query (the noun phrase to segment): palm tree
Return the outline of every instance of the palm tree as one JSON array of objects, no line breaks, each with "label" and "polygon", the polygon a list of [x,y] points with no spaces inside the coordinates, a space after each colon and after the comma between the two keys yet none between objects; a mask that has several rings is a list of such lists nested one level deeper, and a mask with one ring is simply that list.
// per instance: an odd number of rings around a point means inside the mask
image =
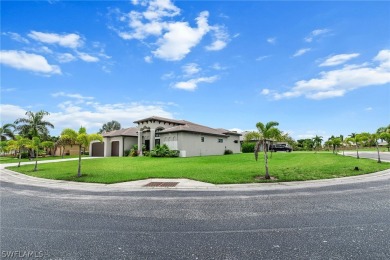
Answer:
[{"label": "palm tree", "polygon": [[390,150],[390,124],[387,126],[378,128],[377,133],[378,135],[379,133],[380,139],[381,139],[387,142],[387,147],[389,152]]},{"label": "palm tree", "polygon": [[380,140],[380,134],[378,133],[373,133],[368,136],[370,141],[375,143],[375,144],[377,151],[378,158],[377,162],[380,163],[381,163],[380,153],[378,143],[379,138]]},{"label": "palm tree", "polygon": [[37,164],[38,158],[39,148],[41,145],[41,143],[40,138],[35,136],[35,138],[34,136],[28,146],[28,148],[29,148],[35,151],[35,166],[33,171],[37,171]]},{"label": "palm tree", "polygon": [[23,136],[17,135],[19,136],[15,136],[15,140],[9,140],[7,143],[10,149],[12,150],[19,151],[19,158],[18,167],[20,167],[21,160],[22,150],[30,145],[31,141],[31,140],[21,137]]},{"label": "palm tree", "polygon": [[[10,139],[14,139],[15,136],[14,135],[15,125],[11,124],[4,124],[0,129],[1,141],[5,141],[9,138]],[[12,128],[14,129],[11,129]]]},{"label": "palm tree", "polygon": [[271,140],[272,139],[279,138],[281,134],[281,131],[277,128],[275,127],[279,125],[279,123],[274,121],[270,121],[265,125],[259,121],[256,125],[257,128],[261,137],[261,138],[257,143],[255,147],[255,156],[256,162],[258,159],[258,153],[260,150],[261,145],[263,147],[265,163],[265,179],[270,179],[270,177],[268,169],[268,154],[267,156],[268,146],[267,141]]},{"label": "palm tree", "polygon": [[354,133],[353,133],[349,135],[350,137],[349,139],[353,142],[354,142],[356,149],[357,155],[357,159],[361,158],[359,156],[358,147],[360,140],[360,138],[358,134]]},{"label": "palm tree", "polygon": [[100,134],[104,132],[109,132],[115,130],[119,130],[121,129],[121,125],[118,121],[112,120],[112,121],[105,123],[99,131],[98,133]]},{"label": "palm tree", "polygon": [[53,124],[47,121],[43,120],[44,116],[50,115],[49,114],[49,113],[45,111],[42,110],[35,113],[30,111],[28,111],[24,114],[28,117],[26,118],[20,118],[15,121],[15,124],[17,124],[16,129],[22,136],[27,137],[31,139],[36,136],[47,136],[49,132],[48,127],[53,128],[55,128]]},{"label": "palm tree", "polygon": [[315,152],[316,154],[318,150],[317,148],[318,146],[322,147],[321,146],[323,139],[323,137],[321,136],[316,135],[313,139],[313,140],[315,147]]},{"label": "palm tree", "polygon": [[88,134],[86,133],[86,129],[84,127],[80,127],[79,131],[77,133],[75,130],[68,128],[64,129],[61,133],[60,141],[62,139],[66,139],[71,141],[71,143],[79,146],[79,154],[78,167],[78,171],[77,176],[81,178],[81,152],[83,148],[88,148],[90,144],[90,142],[95,140],[102,141],[103,139],[101,135],[99,134]]}]

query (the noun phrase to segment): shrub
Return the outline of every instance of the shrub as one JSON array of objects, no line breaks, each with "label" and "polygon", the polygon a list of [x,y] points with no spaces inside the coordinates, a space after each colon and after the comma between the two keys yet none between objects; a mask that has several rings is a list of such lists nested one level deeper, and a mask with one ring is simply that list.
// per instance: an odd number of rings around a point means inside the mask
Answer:
[{"label": "shrub", "polygon": [[28,159],[29,157],[29,153],[27,152],[22,152],[21,155],[21,159]]},{"label": "shrub", "polygon": [[177,150],[170,150],[168,146],[165,144],[161,145],[156,145],[155,148],[150,151],[150,156],[153,157],[178,157],[179,155],[179,151]]},{"label": "shrub", "polygon": [[124,153],[125,158],[126,157],[129,156],[131,150],[125,150]]},{"label": "shrub", "polygon": [[245,142],[243,143],[242,144],[242,152],[245,153],[250,153],[254,152],[255,147],[256,143],[252,142]]},{"label": "shrub", "polygon": [[224,156],[225,155],[233,154],[233,151],[228,149],[227,148],[224,152]]}]

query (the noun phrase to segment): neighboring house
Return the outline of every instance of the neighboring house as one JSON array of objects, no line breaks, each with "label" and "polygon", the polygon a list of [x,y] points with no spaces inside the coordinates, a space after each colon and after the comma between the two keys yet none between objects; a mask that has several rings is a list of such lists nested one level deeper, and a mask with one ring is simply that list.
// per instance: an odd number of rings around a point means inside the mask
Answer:
[{"label": "neighboring house", "polygon": [[90,151],[91,156],[123,156],[125,151],[131,149],[133,145],[138,145],[139,152],[142,154],[141,146],[145,146],[148,152],[157,145],[161,145],[165,144],[172,150],[180,150],[180,157],[202,156],[211,155],[220,155],[224,154],[225,150],[230,150],[234,153],[240,153],[240,134],[220,128],[216,129],[183,120],[175,120],[154,116],[133,122],[139,126],[130,128],[103,133],[103,143],[96,142],[91,144]]},{"label": "neighboring house", "polygon": [[62,156],[62,154],[67,155],[78,155],[79,153],[79,146],[77,145],[65,145],[65,147],[59,146],[56,147],[58,148],[54,151],[54,155],[57,156]]}]

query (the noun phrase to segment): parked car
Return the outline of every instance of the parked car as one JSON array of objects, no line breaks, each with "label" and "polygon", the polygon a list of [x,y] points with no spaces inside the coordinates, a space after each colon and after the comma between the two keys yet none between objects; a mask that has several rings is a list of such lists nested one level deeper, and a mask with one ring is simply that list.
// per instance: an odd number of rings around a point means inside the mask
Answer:
[{"label": "parked car", "polygon": [[292,150],[292,148],[287,144],[274,144],[276,145],[271,145],[269,148],[269,150],[273,152],[282,151],[291,152]]}]

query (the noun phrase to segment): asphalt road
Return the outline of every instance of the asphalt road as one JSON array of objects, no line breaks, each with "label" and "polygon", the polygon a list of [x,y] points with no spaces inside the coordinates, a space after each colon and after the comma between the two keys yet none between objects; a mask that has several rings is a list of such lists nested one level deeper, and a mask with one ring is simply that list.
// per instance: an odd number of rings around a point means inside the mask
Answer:
[{"label": "asphalt road", "polygon": [[222,190],[218,191],[196,190],[189,191],[177,190],[154,190],[111,192],[91,192],[30,186],[6,182],[1,182],[1,253],[3,258],[16,258],[24,254],[34,254],[42,259],[390,259],[390,179],[371,182],[285,190],[260,190],[242,191]]},{"label": "asphalt road", "polygon": [[[378,156],[377,152],[373,152],[359,151],[359,157],[362,158],[368,158],[377,160]],[[390,152],[380,152],[380,157],[382,161],[390,162]],[[346,154],[350,156],[356,157],[356,152],[347,152]]]}]

